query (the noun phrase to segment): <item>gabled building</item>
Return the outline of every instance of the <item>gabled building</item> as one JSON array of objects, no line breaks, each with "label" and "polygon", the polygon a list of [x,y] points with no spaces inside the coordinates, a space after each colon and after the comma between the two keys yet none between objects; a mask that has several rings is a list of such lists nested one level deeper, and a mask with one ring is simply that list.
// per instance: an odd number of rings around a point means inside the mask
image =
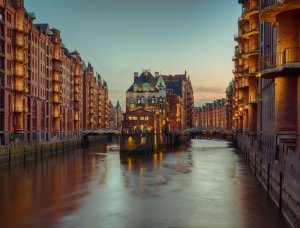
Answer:
[{"label": "gabled building", "polygon": [[126,93],[126,112],[124,115],[124,119],[122,123],[122,128],[124,132],[128,133],[141,132],[145,133],[146,132],[161,133],[168,129],[167,112],[166,87],[163,77],[156,72],[154,77],[149,70],[144,70],[142,74],[134,73],[134,81]]},{"label": "gabled building", "polygon": [[166,84],[167,90],[167,100],[170,105],[170,113],[169,118],[172,123],[171,130],[173,131],[184,130],[195,126],[195,117],[194,100],[193,89],[191,81],[189,77],[186,72],[184,74],[174,75],[164,75],[163,78]]}]

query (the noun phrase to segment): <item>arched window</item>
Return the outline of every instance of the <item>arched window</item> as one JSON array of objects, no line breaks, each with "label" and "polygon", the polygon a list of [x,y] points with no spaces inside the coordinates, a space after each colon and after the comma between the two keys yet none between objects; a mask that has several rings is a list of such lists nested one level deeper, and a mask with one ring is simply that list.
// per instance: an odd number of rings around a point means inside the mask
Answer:
[{"label": "arched window", "polygon": [[152,99],[150,95],[147,100],[147,103],[150,103],[148,104],[152,103]]},{"label": "arched window", "polygon": [[141,102],[141,97],[137,97],[137,104],[140,104]]},{"label": "arched window", "polygon": [[141,99],[141,103],[144,104],[146,103],[146,100],[144,96],[142,96]]},{"label": "arched window", "polygon": [[41,108],[41,130],[44,131],[45,129],[45,105],[46,104],[42,103]]},{"label": "arched window", "polygon": [[154,95],[152,98],[152,102],[150,103],[156,103],[156,97]]},{"label": "arched window", "polygon": [[33,131],[37,131],[37,104],[36,100],[33,101],[32,112],[32,129]]}]

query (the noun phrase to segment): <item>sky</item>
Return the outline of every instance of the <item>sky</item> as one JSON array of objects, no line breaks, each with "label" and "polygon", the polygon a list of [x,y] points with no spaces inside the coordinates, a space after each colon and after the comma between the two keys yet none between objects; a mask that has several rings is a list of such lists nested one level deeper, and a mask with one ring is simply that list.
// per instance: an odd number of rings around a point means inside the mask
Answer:
[{"label": "sky", "polygon": [[226,88],[233,77],[232,72],[233,66],[232,59],[235,43],[233,39],[234,35],[237,31],[237,20],[241,10],[236,0],[83,0],[25,0],[25,6],[28,12],[35,12],[36,16],[35,23],[47,23],[51,26],[61,30],[64,44],[70,51],[78,50],[85,62],[90,62],[94,67],[108,83],[110,98],[115,106],[118,99],[124,108],[125,102],[125,93],[132,83],[134,72],[140,72],[144,69],[150,69],[152,73],[158,71],[164,74],[182,74],[186,70],[191,79],[193,86],[196,106],[224,97]]}]

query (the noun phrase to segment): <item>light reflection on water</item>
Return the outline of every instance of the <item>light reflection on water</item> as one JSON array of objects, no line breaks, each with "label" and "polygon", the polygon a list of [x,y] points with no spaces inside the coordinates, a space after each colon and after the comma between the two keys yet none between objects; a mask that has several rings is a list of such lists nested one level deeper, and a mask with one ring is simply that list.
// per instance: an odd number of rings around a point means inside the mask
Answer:
[{"label": "light reflection on water", "polygon": [[25,168],[21,166],[10,173],[1,169],[0,179],[1,183],[0,196],[0,223],[5,227],[149,227],[275,227],[287,227],[286,223],[246,165],[226,141],[208,140],[194,140],[187,145],[170,152],[160,152],[144,158],[119,157],[119,144],[113,143],[93,148],[83,152],[75,152],[65,156],[46,160],[41,163],[29,165]]}]

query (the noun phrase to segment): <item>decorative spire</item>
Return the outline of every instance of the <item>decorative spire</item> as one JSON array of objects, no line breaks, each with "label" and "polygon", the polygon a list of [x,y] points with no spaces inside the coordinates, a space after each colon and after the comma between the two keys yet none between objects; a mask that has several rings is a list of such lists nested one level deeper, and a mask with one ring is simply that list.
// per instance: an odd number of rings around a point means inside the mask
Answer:
[{"label": "decorative spire", "polygon": [[161,74],[157,82],[156,87],[166,87],[165,83]]}]

